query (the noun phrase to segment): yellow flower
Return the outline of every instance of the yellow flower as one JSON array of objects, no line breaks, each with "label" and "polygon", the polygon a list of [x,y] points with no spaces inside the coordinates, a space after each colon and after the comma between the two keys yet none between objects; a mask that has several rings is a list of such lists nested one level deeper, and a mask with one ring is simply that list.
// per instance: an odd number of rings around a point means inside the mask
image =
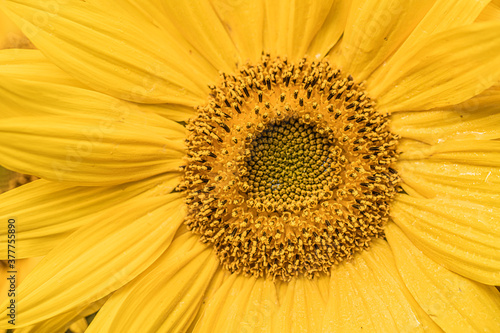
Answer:
[{"label": "yellow flower", "polygon": [[[500,331],[500,296],[494,285],[500,284],[500,109],[500,23],[493,14],[484,14],[489,1],[424,0],[236,1],[61,1],[3,0],[0,5],[39,50],[4,50],[0,52],[0,163],[9,169],[43,178],[1,195],[0,219],[16,219],[16,258],[46,256],[16,291],[16,328],[39,332],[65,331],[68,325],[100,309],[86,332],[209,332]],[[2,303],[1,328],[11,328],[7,303]],[[7,222],[0,223],[1,245],[6,249]],[[482,11],[486,22],[475,22]]]}]

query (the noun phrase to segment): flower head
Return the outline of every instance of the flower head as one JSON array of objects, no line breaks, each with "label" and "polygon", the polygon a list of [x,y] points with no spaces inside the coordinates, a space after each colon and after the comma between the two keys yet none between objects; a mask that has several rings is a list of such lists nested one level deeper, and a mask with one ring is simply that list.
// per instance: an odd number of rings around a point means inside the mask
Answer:
[{"label": "flower head", "polygon": [[[109,1],[52,1],[17,0],[0,2],[3,8],[39,50],[4,50],[0,52],[1,99],[0,164],[12,170],[42,178],[2,194],[1,218],[17,220],[18,258],[46,256],[17,289],[17,327],[40,332],[64,330],[72,323],[99,310],[86,332],[180,332],[307,331],[311,332],[499,330],[500,298],[494,286],[500,283],[499,177],[500,23],[489,1],[152,1],[122,1],[119,6]],[[9,310],[2,311],[2,327],[8,328]]]}]

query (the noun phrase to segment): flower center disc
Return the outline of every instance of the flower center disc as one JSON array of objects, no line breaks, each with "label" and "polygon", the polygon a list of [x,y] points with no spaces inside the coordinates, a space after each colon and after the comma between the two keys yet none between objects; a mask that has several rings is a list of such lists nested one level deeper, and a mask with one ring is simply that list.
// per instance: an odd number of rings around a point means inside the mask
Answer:
[{"label": "flower center disc", "polygon": [[388,218],[389,208],[398,180],[396,171],[390,167],[396,160],[397,137],[389,131],[388,116],[379,114],[360,84],[355,83],[351,76],[344,77],[326,61],[309,62],[305,59],[294,65],[282,59],[265,56],[260,64],[244,66],[236,76],[222,74],[221,85],[211,87],[212,92],[207,105],[198,107],[198,115],[188,123],[188,154],[183,186],[187,191],[188,214],[186,224],[194,232],[201,236],[202,241],[212,243],[224,267],[232,272],[276,278],[286,281],[300,274],[312,277],[322,272],[328,273],[331,267],[352,256],[355,252],[368,248],[372,237],[383,237],[383,227]]}]

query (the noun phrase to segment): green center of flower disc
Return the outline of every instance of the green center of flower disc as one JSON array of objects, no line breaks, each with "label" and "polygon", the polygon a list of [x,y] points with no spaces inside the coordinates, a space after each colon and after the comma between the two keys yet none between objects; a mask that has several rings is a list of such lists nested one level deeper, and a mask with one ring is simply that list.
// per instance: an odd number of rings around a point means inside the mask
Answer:
[{"label": "green center of flower disc", "polygon": [[220,85],[211,87],[212,92],[206,105],[198,107],[198,114],[188,124],[189,135],[187,141],[188,150],[184,180],[181,188],[187,191],[188,214],[186,224],[192,232],[199,234],[202,241],[212,244],[223,266],[231,272],[287,280],[300,274],[310,277],[329,272],[330,268],[368,247],[372,238],[384,236],[383,228],[388,218],[390,202],[393,198],[398,181],[396,171],[390,167],[396,160],[397,137],[389,131],[388,117],[376,111],[374,103],[365,93],[362,85],[356,83],[351,76],[344,77],[326,61],[309,62],[305,59],[295,64],[265,56],[260,64],[244,66],[237,75],[222,74]]},{"label": "green center of flower disc", "polygon": [[339,174],[341,170],[340,164],[341,151],[335,144],[333,139],[324,134],[319,133],[313,125],[301,123],[299,119],[291,118],[266,127],[252,142],[249,156],[245,158],[246,166],[246,172],[242,177],[243,184],[249,184],[246,192],[248,196],[247,205],[259,212],[268,211],[275,211],[279,212],[290,211],[298,212],[312,203],[316,204],[321,200],[332,196],[331,191],[337,187],[341,181]]}]

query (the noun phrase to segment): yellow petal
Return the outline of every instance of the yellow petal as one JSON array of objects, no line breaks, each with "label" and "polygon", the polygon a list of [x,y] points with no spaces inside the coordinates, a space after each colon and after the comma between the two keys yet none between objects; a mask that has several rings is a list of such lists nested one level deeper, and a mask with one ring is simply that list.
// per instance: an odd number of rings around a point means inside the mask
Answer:
[{"label": "yellow petal", "polygon": [[310,56],[317,58],[324,57],[333,47],[338,41],[342,35],[347,21],[349,12],[351,5],[350,1],[346,0],[333,0],[332,5],[328,14],[321,27],[315,35],[311,43],[308,48],[307,53]]},{"label": "yellow petal", "polygon": [[193,118],[196,114],[196,109],[192,107],[176,104],[141,104],[137,106],[147,112],[153,112],[166,118],[178,122],[187,122],[191,118]]},{"label": "yellow petal", "polygon": [[162,1],[161,4],[166,21],[173,23],[177,30],[177,34],[182,36],[217,69],[226,72],[233,72],[239,62],[238,53],[234,45],[210,3],[209,0],[199,0],[194,2],[190,1]]},{"label": "yellow petal", "polygon": [[455,163],[459,163],[480,166],[487,166],[498,167],[500,160],[500,141],[496,140],[464,140],[458,141],[450,140],[433,146],[431,147],[432,154],[429,158],[436,161],[454,161]]},{"label": "yellow petal", "polygon": [[[192,332],[213,332],[213,328],[224,325],[224,321],[228,316],[222,317],[222,313],[231,311],[233,312],[242,311],[241,308],[244,308],[247,304],[240,300],[235,308],[235,300],[240,294],[242,299],[247,299],[250,291],[255,283],[256,279],[254,278],[246,278],[237,274],[232,274],[224,282],[215,293],[212,298],[206,301],[204,311],[195,326]],[[240,322],[231,320],[231,324],[237,326]]]},{"label": "yellow petal", "polygon": [[455,28],[473,23],[479,14],[488,4],[491,0],[463,0],[459,1],[453,0],[437,0],[417,26],[406,39],[403,44],[376,73],[372,78],[372,82],[377,82],[386,75],[388,70],[396,63],[401,63],[401,59],[406,58],[407,54],[412,52],[419,43],[421,44],[432,35]]},{"label": "yellow petal", "polygon": [[408,289],[419,304],[445,332],[470,332],[474,331],[493,332],[500,332],[500,294],[494,287],[486,286],[463,277],[450,271],[431,260],[418,249],[395,224],[391,223],[386,228],[386,235],[394,256],[398,270]]},{"label": "yellow petal", "polygon": [[391,205],[391,216],[396,223],[412,241],[415,245],[433,260],[454,272],[485,284],[500,284],[500,225],[498,221],[500,214],[500,208],[489,207],[465,201],[456,200],[444,197],[438,197],[430,199],[415,198],[407,195],[398,195]]},{"label": "yellow petal", "polygon": [[387,66],[387,71],[370,80],[370,93],[377,98],[380,109],[389,112],[407,110],[423,110],[450,105],[458,104],[482,92],[498,82],[500,77],[500,22],[489,22],[469,25],[440,33],[423,40],[415,45],[412,52],[408,52],[397,61]]},{"label": "yellow petal", "polygon": [[[17,321],[18,327],[29,326],[57,315],[73,310],[102,298],[131,281],[153,263],[168,247],[176,231],[184,218],[184,209],[179,209],[183,201],[183,194],[170,194],[165,196],[147,199],[139,198],[130,204],[127,208],[112,212],[84,228],[77,230],[49,253],[39,265],[35,268],[18,289],[17,306],[23,310]],[[7,309],[0,313],[0,325],[6,327]],[[3,309],[8,308],[4,302]]]},{"label": "yellow petal", "polygon": [[323,325],[323,332],[419,332],[428,331],[433,332],[440,331],[415,301],[402,281],[396,268],[392,254],[385,241],[375,240],[372,244],[370,249],[357,254],[352,262],[344,262],[331,271],[330,296]]},{"label": "yellow petal", "polygon": [[[127,113],[117,113],[108,117],[94,118],[62,117],[16,117],[3,120],[0,126],[0,163],[12,170],[50,180],[67,182],[76,185],[111,185],[143,179],[168,171],[176,171],[182,163],[183,147],[180,141],[184,134],[173,129],[157,127],[129,122],[136,117],[127,117]],[[165,139],[173,136],[174,140]]]},{"label": "yellow petal", "polygon": [[197,313],[194,317],[191,327],[186,331],[190,332],[194,332],[196,325],[201,318],[205,313],[206,310],[210,303],[209,302],[214,296],[224,282],[231,276],[234,276],[230,272],[224,269],[219,268],[214,275],[208,287],[203,296],[202,301]]},{"label": "yellow petal", "polygon": [[[184,128],[178,124],[154,113],[154,108],[147,105],[139,105],[121,100],[83,87],[75,87],[70,79],[64,83],[60,82],[40,81],[39,77],[33,80],[32,65],[27,68],[19,68],[19,72],[14,75],[0,73],[0,106],[3,111],[1,117],[11,117],[42,116],[49,115],[73,117],[90,117],[99,119],[106,118],[126,119],[131,123],[172,130],[167,134],[170,139],[181,139],[184,134]],[[45,70],[53,70],[48,65],[35,71],[39,73]],[[56,76],[54,81],[59,81],[60,77]],[[48,78],[50,74],[46,73],[43,77]]]},{"label": "yellow petal", "polygon": [[500,167],[489,167],[461,164],[453,162],[435,161],[425,159],[417,161],[401,161],[397,163],[397,170],[404,183],[408,184],[420,193],[426,198],[443,197],[447,197],[459,200],[465,200],[489,206],[500,207]]},{"label": "yellow petal", "polygon": [[69,85],[76,87],[85,88],[83,84],[66,73],[54,64],[38,50],[16,49],[9,50],[0,50],[0,73],[14,79],[24,79],[28,78],[32,81],[35,81],[43,83],[57,83]]},{"label": "yellow petal", "polygon": [[449,140],[438,144],[432,145],[411,139],[404,138],[398,143],[398,148],[401,152],[400,160],[415,160],[430,159],[434,161],[452,161],[459,163],[480,166],[487,166],[498,167],[500,160],[500,142],[497,140]]},{"label": "yellow petal", "polygon": [[35,0],[4,1],[2,7],[14,22],[20,26],[26,35],[47,57],[61,68],[79,80],[96,90],[123,99],[137,102],[154,103],[169,102],[194,106],[200,103],[208,91],[205,85],[214,79],[214,73],[207,70],[198,56],[180,45],[173,36],[167,34],[134,11],[128,11],[110,1],[88,2],[69,0],[63,5],[46,6]]},{"label": "yellow petal", "polygon": [[467,100],[461,103],[437,109],[438,110],[453,111],[460,112],[458,111],[472,112],[476,112],[486,108],[494,110],[499,105],[500,101],[500,85],[497,84],[470,99]]},{"label": "yellow petal", "polygon": [[264,31],[264,51],[275,53],[279,55],[288,56],[291,60],[295,61],[304,57],[311,42],[323,24],[333,4],[333,0],[310,0],[298,1],[281,0],[277,1],[265,1],[266,11],[266,19]]},{"label": "yellow petal", "polygon": [[[171,41],[175,41],[179,48],[187,51],[196,60],[196,64],[212,81],[218,77],[218,72],[224,67],[217,67],[216,65],[221,59],[225,59],[229,55],[217,55],[214,60],[210,58],[199,45],[195,46],[192,42],[199,37],[194,36],[182,31],[184,29],[193,29],[193,27],[188,25],[187,20],[179,22],[179,18],[171,18],[172,13],[165,12],[166,6],[164,0],[128,0],[120,4],[120,7],[130,13],[136,19],[140,17],[148,22],[161,29],[164,34],[166,34]],[[190,16],[189,20],[193,20],[199,9],[189,8],[183,8],[188,11],[182,14]],[[206,41],[210,37],[212,32],[219,28],[212,28],[210,32],[201,32],[204,34],[198,39]],[[210,12],[208,19],[202,18],[200,20],[212,20],[213,16]],[[180,8],[176,10],[182,10],[182,3]],[[215,83],[210,81],[204,83]],[[222,60],[222,65],[226,65]],[[198,52],[197,46],[200,50]]]},{"label": "yellow petal", "polygon": [[[178,185],[180,173],[171,173],[143,181],[106,188],[100,187],[74,187],[44,180],[38,180],[0,195],[0,218],[6,221],[11,218],[16,220],[16,255],[18,259],[44,255],[72,232],[81,227],[91,223],[108,210],[112,210],[119,204],[126,208],[129,201],[144,192],[144,196],[152,196],[157,194],[156,186],[162,188],[163,193],[169,193]],[[7,224],[0,224],[0,246],[7,248],[8,234]],[[7,259],[7,253],[0,253],[0,259]]]},{"label": "yellow petal", "polygon": [[391,116],[391,128],[392,132],[402,137],[416,140],[431,144],[435,144],[449,140],[487,140],[500,138],[500,113],[497,105],[493,106],[479,106],[477,110],[465,111],[432,111],[410,112],[400,112],[396,113]]},{"label": "yellow petal", "polygon": [[477,22],[484,21],[496,20],[500,20],[500,0],[492,0],[484,9],[481,13],[476,20]]},{"label": "yellow petal", "polygon": [[374,1],[370,0],[356,0],[352,2],[345,29],[341,42],[339,52],[333,56],[332,61],[348,74],[352,74],[357,81],[363,81],[389,56],[399,47],[419,22],[429,9],[434,1],[428,0],[423,1],[391,0]]},{"label": "yellow petal", "polygon": [[69,326],[69,330],[73,333],[83,333],[87,330],[88,326],[87,322],[85,318],[81,318],[73,323]]},{"label": "yellow petal", "polygon": [[[174,121],[186,121],[194,115],[195,109],[184,105],[166,104],[143,104],[129,103],[92,90],[82,84],[53,64],[37,50],[5,50],[0,53],[0,106],[3,111],[0,117],[20,116],[50,114],[89,117],[110,116],[119,113],[133,118],[132,122],[145,123],[158,127],[168,127],[180,129],[180,125],[170,122],[166,122],[150,113],[155,113]],[[32,93],[37,90],[37,94]]]},{"label": "yellow petal", "polygon": [[230,37],[239,53],[239,56],[243,63],[260,61],[263,50],[264,52],[263,43],[264,13],[264,1],[260,0],[254,1],[240,1],[236,2],[228,0],[212,0],[212,4],[227,33]]},{"label": "yellow petal", "polygon": [[[219,265],[217,256],[212,253],[212,248],[199,242],[199,236],[189,233],[174,240],[170,248],[150,267],[142,274],[127,285],[113,294],[98,314],[87,332],[104,332],[109,328],[113,331],[120,332],[185,332],[193,319],[201,303],[204,293],[211,281],[213,276]],[[181,243],[179,247],[176,243]]]},{"label": "yellow petal", "polygon": [[274,315],[277,311],[278,304],[274,282],[260,278],[249,277],[245,277],[241,275],[233,274],[221,285],[212,298],[208,300],[204,311],[192,332],[271,332],[270,324]]},{"label": "yellow petal", "polygon": [[281,283],[280,303],[279,312],[273,320],[273,329],[277,332],[319,332],[321,328],[326,306],[326,300],[328,297],[328,286],[322,282],[329,278],[326,275],[310,280],[304,277],[295,278],[288,282]]},{"label": "yellow petal", "polygon": [[80,311],[69,311],[63,314],[58,315],[54,317],[34,325],[26,327],[16,329],[16,333],[66,333],[72,324],[81,320],[85,320],[85,316],[86,317],[94,313],[100,309],[109,297],[104,298],[90,304]]}]

